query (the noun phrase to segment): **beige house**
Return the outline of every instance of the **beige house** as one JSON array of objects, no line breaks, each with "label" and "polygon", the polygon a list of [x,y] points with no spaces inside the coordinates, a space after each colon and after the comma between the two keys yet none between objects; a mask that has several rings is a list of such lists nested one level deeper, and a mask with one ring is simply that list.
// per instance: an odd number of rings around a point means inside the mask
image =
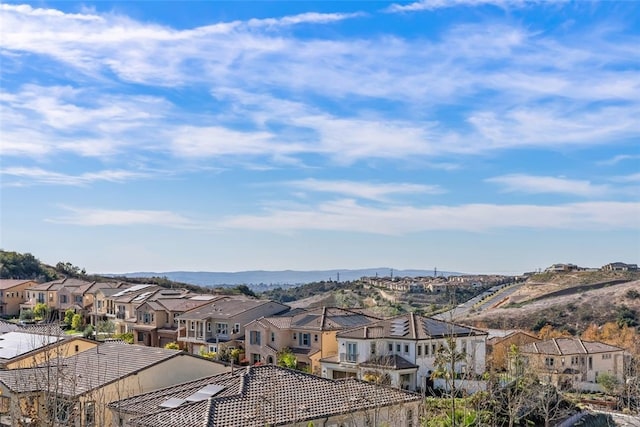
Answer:
[{"label": "beige house", "polygon": [[113,412],[106,409],[109,403],[124,398],[157,389],[228,371],[223,365],[179,351],[116,343],[106,343],[73,356],[52,361],[41,367],[0,371],[0,408],[2,425],[16,426],[30,423],[34,425],[97,426],[113,425]]},{"label": "beige house", "polygon": [[512,348],[517,350],[525,344],[542,341],[538,338],[523,331],[514,330],[496,334],[494,330],[488,330],[489,336],[487,340],[487,366],[491,369],[498,372],[512,372],[514,367],[510,355]]},{"label": "beige house", "polygon": [[270,300],[263,300],[237,295],[233,296],[222,296],[204,305],[185,312],[177,317],[179,324],[178,342],[191,353],[198,354],[205,352],[215,353],[224,348],[244,348],[245,342],[245,325],[250,322],[261,317],[270,316],[288,311],[289,306]]},{"label": "beige house", "polygon": [[[70,278],[63,278],[30,287],[26,292],[25,300],[20,306],[20,310],[33,310],[37,303],[43,303],[47,305],[50,311],[52,318],[60,320],[64,319],[64,312],[69,308],[77,308],[80,312],[83,307],[82,293],[91,286],[93,282]],[[80,296],[76,297],[79,292]]]},{"label": "beige house", "polygon": [[10,332],[2,336],[2,348],[0,348],[0,369],[13,369],[33,367],[54,360],[71,356],[95,347],[99,344],[95,341],[89,340],[79,337],[71,337],[60,335],[55,336],[43,334],[23,332]]},{"label": "beige house", "polygon": [[245,350],[246,356],[251,363],[261,362],[271,364],[277,362],[277,353],[281,350],[289,348],[295,355],[298,362],[298,367],[310,367],[313,373],[320,375],[320,359],[336,355],[338,351],[336,333],[343,330],[372,323],[380,319],[351,310],[332,307],[321,307],[307,310],[299,309],[276,316],[260,318],[249,323],[245,326]]},{"label": "beige house", "polygon": [[196,295],[191,297],[179,298],[164,298],[146,301],[136,308],[137,320],[131,327],[134,332],[134,343],[137,344],[156,347],[163,347],[169,343],[178,341],[178,317],[185,312],[209,303],[218,298],[213,295]]},{"label": "beige house", "polygon": [[343,331],[337,334],[338,354],[321,360],[321,375],[326,378],[338,378],[353,377],[377,381],[408,390],[423,390],[434,387],[431,381],[432,375],[436,370],[436,355],[441,351],[455,345],[454,351],[464,356],[455,365],[455,372],[469,378],[474,378],[485,372],[486,342],[486,332],[473,328],[441,320],[409,313],[389,319],[381,320],[372,324]]},{"label": "beige house", "polygon": [[541,381],[551,383],[562,388],[594,389],[592,384],[596,382],[598,375],[605,373],[612,374],[622,381],[624,373],[624,349],[599,342],[585,341],[578,338],[555,338],[545,341],[526,344],[520,347],[520,353],[525,359],[526,364],[540,377]]},{"label": "beige house", "polygon": [[111,404],[110,408],[123,418],[123,425],[134,427],[173,427],[210,426],[258,427],[271,426],[306,426],[325,427],[350,426],[358,427],[392,425],[398,427],[419,426],[422,397],[416,394],[351,379],[345,380],[331,380],[271,365],[249,367],[118,401]]},{"label": "beige house", "polygon": [[0,317],[6,317],[10,316],[15,317],[20,314],[20,305],[26,300],[26,290],[31,287],[37,285],[37,281],[29,280],[0,279]]}]

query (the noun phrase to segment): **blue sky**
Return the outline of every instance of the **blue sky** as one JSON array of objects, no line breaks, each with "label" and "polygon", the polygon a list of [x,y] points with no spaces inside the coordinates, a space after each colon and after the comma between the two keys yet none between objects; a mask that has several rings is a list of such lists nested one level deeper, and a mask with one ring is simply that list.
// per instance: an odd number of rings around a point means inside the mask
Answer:
[{"label": "blue sky", "polygon": [[32,253],[45,262],[69,261],[92,272],[196,270],[218,271],[392,267],[487,273],[520,273],[563,261],[596,267],[612,261],[640,262],[640,5],[635,2],[578,2],[479,0],[425,0],[413,3],[349,1],[300,2],[7,2],[0,4],[1,18],[1,248]]}]

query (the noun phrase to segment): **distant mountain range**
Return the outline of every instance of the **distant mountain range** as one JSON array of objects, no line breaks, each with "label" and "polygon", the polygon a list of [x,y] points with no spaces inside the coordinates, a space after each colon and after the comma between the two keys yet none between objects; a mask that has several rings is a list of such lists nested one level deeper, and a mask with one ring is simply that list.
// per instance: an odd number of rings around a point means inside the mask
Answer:
[{"label": "distant mountain range", "polygon": [[[133,277],[165,277],[170,280],[185,283],[204,286],[233,286],[243,284],[262,287],[270,287],[281,286],[286,287],[321,281],[350,281],[359,279],[363,277],[385,276],[404,277],[433,276],[434,270],[396,270],[389,268],[371,268],[354,270],[346,269],[307,271],[296,271],[292,270],[274,271],[211,272],[172,271],[168,272],[137,272],[118,274],[109,274],[104,276]],[[438,276],[460,275],[461,273],[438,271]]]}]

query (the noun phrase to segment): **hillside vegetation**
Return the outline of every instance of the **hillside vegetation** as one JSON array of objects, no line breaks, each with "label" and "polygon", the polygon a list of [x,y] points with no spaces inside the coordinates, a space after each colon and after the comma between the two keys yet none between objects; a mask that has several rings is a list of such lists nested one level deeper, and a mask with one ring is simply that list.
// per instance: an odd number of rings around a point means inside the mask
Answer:
[{"label": "hillside vegetation", "polygon": [[601,325],[611,322],[636,328],[640,325],[640,272],[611,272],[595,271],[591,272],[545,273],[533,276],[513,294],[486,310],[471,315],[464,320],[475,324],[496,328],[522,328],[536,331],[547,325],[574,334],[580,334],[593,324]]}]

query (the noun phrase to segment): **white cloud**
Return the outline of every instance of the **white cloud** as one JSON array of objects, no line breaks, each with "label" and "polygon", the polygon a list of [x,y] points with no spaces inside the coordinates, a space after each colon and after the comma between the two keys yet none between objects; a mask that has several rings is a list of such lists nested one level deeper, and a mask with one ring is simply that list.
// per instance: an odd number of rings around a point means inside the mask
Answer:
[{"label": "white cloud", "polygon": [[362,206],[351,200],[341,200],[307,208],[284,210],[272,209],[263,215],[244,215],[232,217],[220,222],[222,227],[265,231],[282,232],[313,230],[338,231],[396,235],[435,230],[450,230],[478,232],[494,229],[524,228],[539,229],[575,229],[590,230],[613,229],[638,229],[640,214],[640,203],[604,202],[574,203],[554,206],[474,204],[455,206],[434,206],[423,208],[407,206],[396,206],[389,208],[375,208]]},{"label": "white cloud", "polygon": [[186,229],[200,228],[200,226],[193,221],[183,216],[170,211],[154,210],[117,210],[82,208],[78,208],[66,206],[61,207],[70,213],[68,215],[49,219],[47,221],[52,223],[82,226],[143,226],[143,225],[164,227]]},{"label": "white cloud", "polygon": [[563,194],[587,197],[603,196],[611,191],[610,187],[606,185],[595,185],[587,180],[574,180],[561,177],[540,176],[536,176],[521,174],[513,174],[489,178],[484,181],[499,184],[503,186],[505,191],[510,192],[516,192],[534,194]]},{"label": "white cloud", "polygon": [[[640,132],[640,76],[618,69],[636,66],[640,51],[634,38],[609,39],[597,31],[574,38],[556,38],[518,26],[487,23],[454,26],[436,39],[404,39],[391,35],[343,39],[297,38],[285,30],[289,25],[322,24],[355,18],[362,14],[305,14],[257,20],[224,22],[181,31],[112,14],[70,14],[27,6],[2,5],[4,59],[21,62],[22,52],[56,60],[47,64],[54,73],[59,65],[67,73],[82,73],[83,88],[28,86],[2,97],[4,124],[2,153],[12,155],[46,156],[63,150],[85,156],[111,156],[132,150],[161,152],[191,159],[226,156],[262,156],[274,163],[303,164],[301,154],[315,154],[342,165],[365,159],[423,160],[435,164],[438,156],[535,147],[555,148],[570,145],[603,145],[637,136]],[[174,88],[179,94],[181,88],[211,93],[220,101],[214,112],[182,110],[159,95],[143,97],[119,93],[122,82]],[[478,105],[473,109],[460,108],[453,123],[438,122],[438,107],[443,106]],[[346,113],[338,113],[320,100],[339,102]],[[419,3],[426,7],[447,7],[451,2],[435,1]],[[376,110],[376,100],[392,106],[387,110]],[[518,4],[522,3],[476,1],[472,4]]]},{"label": "white cloud", "polygon": [[285,183],[290,186],[306,191],[331,193],[351,197],[382,201],[388,200],[389,196],[408,194],[441,194],[445,192],[440,186],[406,183],[374,183],[347,181],[307,179]]},{"label": "white cloud", "polygon": [[50,171],[39,168],[15,167],[9,167],[0,170],[0,175],[4,175],[27,179],[34,182],[45,184],[61,185],[80,186],[101,181],[120,183],[134,179],[146,178],[151,176],[150,174],[141,172],[136,172],[124,170],[103,170],[95,172],[88,172],[78,175],[73,175]]},{"label": "white cloud", "polygon": [[[640,172],[638,173],[630,174],[630,175],[611,177],[611,181],[615,182],[624,183],[640,183]],[[635,192],[636,196],[640,193]]]},{"label": "white cloud", "polygon": [[612,166],[624,161],[640,159],[640,155],[639,155],[620,154],[622,155],[617,155],[609,159],[598,162],[599,165]]},{"label": "white cloud", "polygon": [[532,3],[532,1],[522,0],[421,0],[419,1],[407,4],[393,4],[386,9],[386,11],[394,13],[405,12],[430,11],[443,8],[448,8],[461,6],[470,7],[489,5],[497,6],[502,8],[513,7],[520,7],[527,3]]}]

